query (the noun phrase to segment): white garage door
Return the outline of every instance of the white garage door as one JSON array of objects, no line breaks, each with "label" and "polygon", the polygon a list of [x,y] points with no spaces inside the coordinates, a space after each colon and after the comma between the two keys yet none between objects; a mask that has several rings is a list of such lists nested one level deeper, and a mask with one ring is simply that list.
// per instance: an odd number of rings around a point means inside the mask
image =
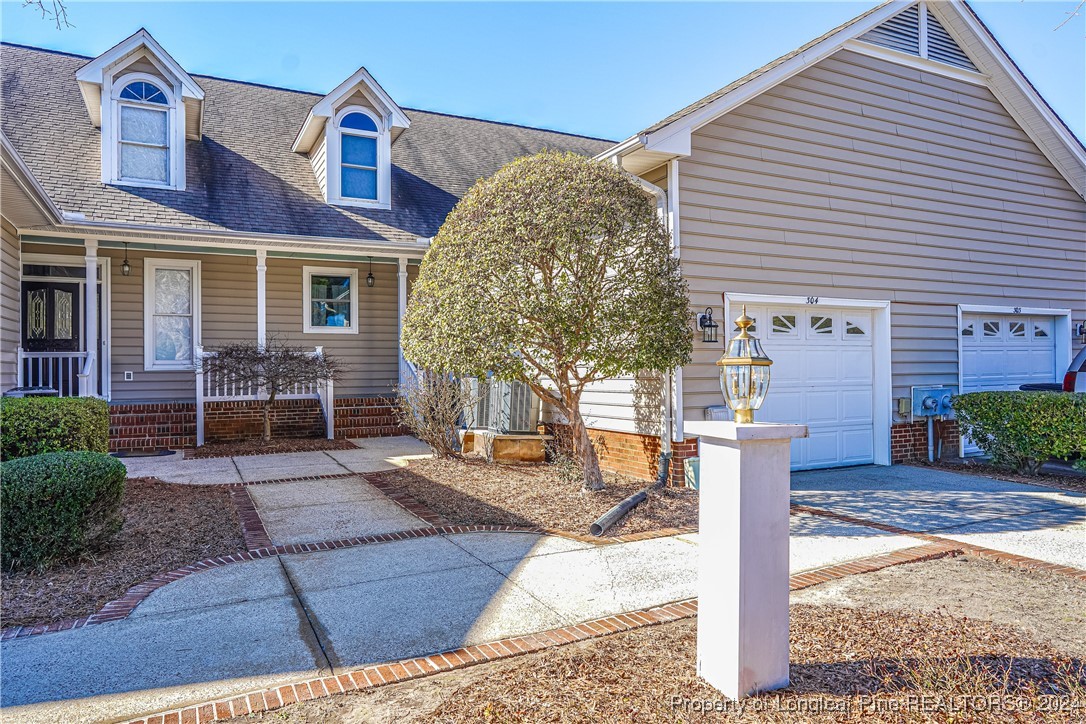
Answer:
[{"label": "white garage door", "polygon": [[[1057,381],[1053,318],[1047,316],[963,314],[961,331],[962,345],[962,392],[997,390],[1016,390],[1022,383],[1049,383]],[[970,454],[980,451],[973,443],[965,439],[965,453]]]},{"label": "white garage door", "polygon": [[792,469],[808,469],[873,463],[873,314],[872,310],[772,306],[768,307],[748,307],[748,315],[755,319],[755,333],[762,341],[764,349],[773,361],[770,390],[762,409],[755,415],[758,421],[807,424],[810,437],[792,441]]}]

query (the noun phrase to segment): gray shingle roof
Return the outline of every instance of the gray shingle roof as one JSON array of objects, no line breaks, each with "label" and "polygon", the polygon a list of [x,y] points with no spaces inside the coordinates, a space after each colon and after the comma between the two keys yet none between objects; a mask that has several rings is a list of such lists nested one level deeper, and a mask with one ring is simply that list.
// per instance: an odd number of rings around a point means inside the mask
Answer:
[{"label": "gray shingle roof", "polygon": [[324,202],[308,158],[289,149],[318,95],[195,75],[205,94],[202,141],[186,141],[186,191],[178,191],[106,185],[100,182],[100,130],[92,127],[75,78],[76,70],[88,61],[85,57],[4,43],[0,49],[2,73],[2,129],[60,209],[85,214],[88,220],[132,223],[181,228],[316,236],[378,241],[409,241],[433,235],[458,199],[477,181],[517,157],[548,149],[595,155],[612,145],[610,141],[416,110],[406,110],[412,122],[392,147],[392,210],[370,210],[330,206]]}]

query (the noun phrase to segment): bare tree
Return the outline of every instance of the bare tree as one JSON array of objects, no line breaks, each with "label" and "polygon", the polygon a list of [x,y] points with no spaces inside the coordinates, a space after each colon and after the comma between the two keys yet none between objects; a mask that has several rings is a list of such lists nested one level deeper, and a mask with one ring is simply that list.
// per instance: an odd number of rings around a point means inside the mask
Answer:
[{"label": "bare tree", "polygon": [[207,375],[212,375],[216,383],[234,384],[259,393],[263,406],[263,440],[268,441],[272,439],[271,410],[278,395],[289,393],[297,388],[323,384],[338,377],[340,371],[337,362],[326,354],[317,354],[309,347],[293,346],[273,338],[262,346],[254,342],[239,342],[206,349],[206,355],[199,360],[197,369]]},{"label": "bare tree", "polygon": [[55,23],[56,29],[60,30],[66,27],[75,27],[69,20],[66,6],[64,0],[24,0],[22,8],[29,7],[37,9],[41,14],[43,19],[52,19]]},{"label": "bare tree", "polygon": [[401,385],[397,415],[398,421],[415,436],[427,444],[437,457],[458,457],[461,451],[461,447],[458,429],[464,411],[473,408],[479,399],[463,381],[451,376],[420,370],[414,380]]}]

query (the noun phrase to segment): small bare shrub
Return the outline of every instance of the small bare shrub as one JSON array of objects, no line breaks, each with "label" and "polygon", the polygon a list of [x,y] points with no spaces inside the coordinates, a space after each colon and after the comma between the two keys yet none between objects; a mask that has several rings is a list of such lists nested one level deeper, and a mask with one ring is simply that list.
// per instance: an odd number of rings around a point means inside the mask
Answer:
[{"label": "small bare shrub", "polygon": [[426,443],[438,458],[459,457],[461,453],[459,429],[464,410],[473,406],[479,399],[468,386],[455,377],[420,370],[414,379],[400,386],[397,413],[398,421],[416,437]]}]

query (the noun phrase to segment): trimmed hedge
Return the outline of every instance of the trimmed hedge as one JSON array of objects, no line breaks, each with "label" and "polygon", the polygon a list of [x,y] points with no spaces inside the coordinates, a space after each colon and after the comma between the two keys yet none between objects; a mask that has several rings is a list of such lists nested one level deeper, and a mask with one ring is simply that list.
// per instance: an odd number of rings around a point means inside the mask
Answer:
[{"label": "trimmed hedge", "polygon": [[986,454],[990,455],[994,464],[1035,475],[1043,463],[1053,458],[1065,459],[1086,456],[1086,393],[1074,393],[1011,391],[965,393],[954,398],[953,405],[961,431],[975,442]]},{"label": "trimmed hedge", "polygon": [[119,530],[123,522],[121,509],[125,487],[126,469],[122,462],[110,456],[94,452],[57,452],[27,457],[5,462],[0,469],[0,558],[5,569],[22,568],[43,568],[55,561],[67,559],[105,543]]},{"label": "trimmed hedge", "polygon": [[7,460],[58,451],[81,451],[108,452],[109,413],[107,401],[95,398],[67,397],[31,397],[27,398],[0,398],[0,459]]}]

